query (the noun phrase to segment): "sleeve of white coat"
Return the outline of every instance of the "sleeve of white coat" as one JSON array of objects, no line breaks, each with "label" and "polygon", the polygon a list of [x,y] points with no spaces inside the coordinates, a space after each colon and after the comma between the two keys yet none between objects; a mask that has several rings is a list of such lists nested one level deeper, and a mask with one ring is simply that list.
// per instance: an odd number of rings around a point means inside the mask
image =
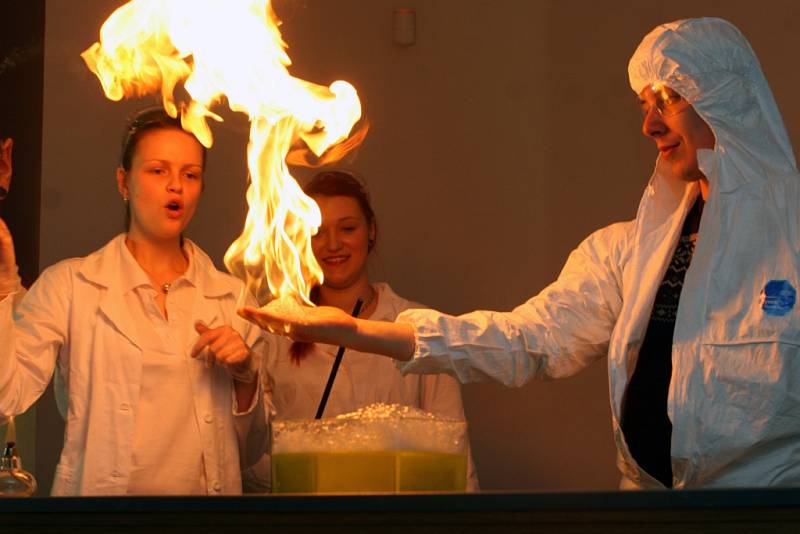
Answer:
[{"label": "sleeve of white coat", "polygon": [[69,299],[72,283],[69,269],[64,264],[46,269],[15,308],[13,298],[7,298],[0,302],[0,415],[9,416],[25,412],[45,390],[53,374],[58,353],[65,340],[70,303]]},{"label": "sleeve of white coat", "polygon": [[621,287],[622,267],[630,223],[619,223],[597,231],[590,236],[571,254],[558,279],[539,294],[510,312],[478,311],[456,317],[431,310],[406,310],[398,316],[397,321],[413,325],[417,345],[413,359],[401,365],[402,372],[427,373],[445,372],[458,378],[462,383],[491,379],[508,386],[520,386],[533,378],[554,378],[572,375],[607,353],[609,341],[621,308]]},{"label": "sleeve of white coat", "polygon": [[[260,384],[264,393],[263,404],[268,423],[267,432],[267,441],[271,440],[271,422],[275,417],[277,412],[272,399],[272,390],[270,384],[270,370],[275,368],[279,353],[287,346],[285,340],[263,330],[262,335],[264,342],[260,372]],[[271,458],[268,445],[267,450],[257,462],[242,472],[243,487],[244,493],[270,493],[272,488],[271,473]]]},{"label": "sleeve of white coat", "polygon": [[19,305],[25,295],[26,295],[27,291],[20,283],[19,290],[14,294],[10,296],[13,298],[13,306],[15,310]]},{"label": "sleeve of white coat", "polygon": [[[421,383],[422,387],[421,408],[426,411],[442,415],[454,419],[465,420],[460,385],[454,378],[446,374],[436,374],[422,377]],[[471,448],[467,436],[467,491],[479,491],[479,486],[477,471],[471,453]]]},{"label": "sleeve of white coat", "polygon": [[[239,449],[240,469],[244,470],[256,464],[268,451],[269,437],[269,412],[265,410],[263,388],[259,378],[257,391],[250,405],[246,411],[236,414],[236,404],[234,391],[234,421]],[[261,343],[257,343],[254,349],[259,351]]]},{"label": "sleeve of white coat", "polygon": [[[238,406],[232,380],[233,412],[239,447],[240,466],[243,470],[255,464],[267,452],[269,436],[269,411],[265,410],[264,399],[264,392],[260,377],[257,377],[258,387],[250,406],[243,408]],[[261,375],[261,364],[267,345],[266,341],[259,328],[235,316],[233,320],[233,327],[239,332],[246,344],[250,347],[253,364]],[[248,299],[247,305],[255,305],[254,299]]]}]

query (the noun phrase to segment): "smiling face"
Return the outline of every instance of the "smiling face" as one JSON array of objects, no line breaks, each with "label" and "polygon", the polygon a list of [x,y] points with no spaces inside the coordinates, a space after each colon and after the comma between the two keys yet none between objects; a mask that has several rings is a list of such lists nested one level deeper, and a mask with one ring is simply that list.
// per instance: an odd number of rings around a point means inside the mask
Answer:
[{"label": "smiling face", "polygon": [[202,189],[203,149],[199,142],[190,134],[176,128],[155,128],[142,133],[136,145],[128,172],[120,167],[117,171],[118,188],[123,197],[128,199],[131,217],[129,237],[156,241],[177,239],[193,217]]},{"label": "smiling face", "polygon": [[678,178],[688,181],[694,181],[706,178],[698,168],[697,149],[714,149],[715,139],[712,130],[688,102],[675,92],[666,87],[647,86],[639,95],[643,118],[642,130],[644,135],[653,139],[659,151],[661,158],[670,164],[673,174]]},{"label": "smiling face", "polygon": [[312,237],[312,249],[323,271],[324,277],[324,285],[336,289],[344,289],[367,279],[367,260],[371,242],[375,237],[375,224],[370,223],[354,198],[346,196],[336,196],[318,195],[313,197],[319,206],[322,214],[322,223],[316,235]]}]

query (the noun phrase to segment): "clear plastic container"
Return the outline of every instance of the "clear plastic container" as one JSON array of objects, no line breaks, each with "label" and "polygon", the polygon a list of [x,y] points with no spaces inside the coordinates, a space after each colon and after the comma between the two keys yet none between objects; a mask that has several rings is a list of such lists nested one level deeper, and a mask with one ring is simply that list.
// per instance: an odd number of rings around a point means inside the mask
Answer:
[{"label": "clear plastic container", "polygon": [[466,452],[467,431],[466,422],[442,418],[420,410],[398,405],[374,404],[352,413],[329,419],[312,420],[276,421],[272,423],[272,487],[274,493],[382,492],[430,491],[465,491],[467,461]]}]

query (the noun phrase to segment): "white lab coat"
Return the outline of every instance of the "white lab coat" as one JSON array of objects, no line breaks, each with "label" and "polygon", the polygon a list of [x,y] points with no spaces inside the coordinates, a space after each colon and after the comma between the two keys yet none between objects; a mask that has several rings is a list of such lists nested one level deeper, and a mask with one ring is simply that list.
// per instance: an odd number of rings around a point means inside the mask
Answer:
[{"label": "white lab coat", "polygon": [[[135,426],[142,368],[142,352],[118,282],[121,247],[125,247],[123,234],[87,257],[65,260],[45,270],[16,309],[16,317],[12,319],[12,298],[5,298],[0,305],[0,415],[14,415],[24,412],[45,390],[58,363],[57,371],[68,393],[62,401],[67,410],[64,443],[52,490],[53,495],[125,495],[131,469],[132,443]],[[234,416],[235,402],[232,379],[224,368],[206,369],[201,358],[188,363],[209,494],[241,494],[240,468],[256,462],[266,448],[267,429],[260,395],[243,414]],[[192,317],[214,326],[228,324],[236,328],[251,348],[261,339],[259,330],[240,319],[235,312],[243,283],[216,270],[211,261],[197,246],[189,242],[197,269],[197,288]],[[198,336],[193,331],[186,336],[188,353]]]},{"label": "white lab coat", "polygon": [[[448,375],[401,375],[391,359],[348,349],[345,353],[325,408],[324,417],[332,417],[353,411],[373,403],[399,404],[418,408],[447,417],[462,420],[464,415],[459,383]],[[316,343],[298,366],[291,359],[289,349],[293,341],[281,336],[269,336],[269,347],[262,361],[262,372],[267,410],[273,410],[275,420],[313,419],[322,396],[338,347]],[[399,296],[386,283],[375,283],[377,306],[370,319],[382,321],[393,321],[400,312],[411,307],[423,307]],[[270,468],[269,457],[264,457],[258,466],[245,473],[245,488],[255,491],[268,491],[270,486]],[[467,489],[478,490],[477,475],[470,454]]]},{"label": "white lab coat", "polygon": [[[711,183],[693,258],[684,282],[674,331],[668,413],[673,426],[671,447],[674,488],[796,485],[800,483],[800,321],[796,303],[800,242],[800,183],[793,152],[770,90],[750,46],[735,27],[719,19],[693,19],[660,26],[645,38],[629,63],[632,90],[638,93],[648,84],[660,81],[684,96],[711,127],[717,140],[713,150],[698,150],[699,167]],[[593,233],[571,255],[557,281],[511,313],[476,312],[456,318],[430,311],[407,311],[397,319],[414,325],[417,338],[416,358],[404,367],[405,372],[450,372],[464,382],[487,377],[516,387],[535,377],[568,377],[607,354],[613,427],[624,487],[664,487],[638,467],[628,449],[619,424],[623,396],[636,364],[658,287],[675,250],[685,216],[699,193],[699,185],[676,180],[666,162],[658,161],[634,221],[612,225]],[[776,295],[767,286],[772,280],[785,288],[785,295]]]}]

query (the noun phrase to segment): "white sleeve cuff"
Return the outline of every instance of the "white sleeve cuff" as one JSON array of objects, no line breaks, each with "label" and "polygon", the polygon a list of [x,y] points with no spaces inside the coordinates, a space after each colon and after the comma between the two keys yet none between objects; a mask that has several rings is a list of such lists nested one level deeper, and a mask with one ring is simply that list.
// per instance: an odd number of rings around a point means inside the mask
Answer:
[{"label": "white sleeve cuff", "polygon": [[260,382],[258,372],[256,375],[256,380],[258,384],[257,389],[250,404],[247,409],[243,411],[239,411],[238,402],[234,385],[231,389],[232,401],[232,414],[236,417],[241,417],[251,415],[256,407],[258,402],[263,398],[262,389]]}]

